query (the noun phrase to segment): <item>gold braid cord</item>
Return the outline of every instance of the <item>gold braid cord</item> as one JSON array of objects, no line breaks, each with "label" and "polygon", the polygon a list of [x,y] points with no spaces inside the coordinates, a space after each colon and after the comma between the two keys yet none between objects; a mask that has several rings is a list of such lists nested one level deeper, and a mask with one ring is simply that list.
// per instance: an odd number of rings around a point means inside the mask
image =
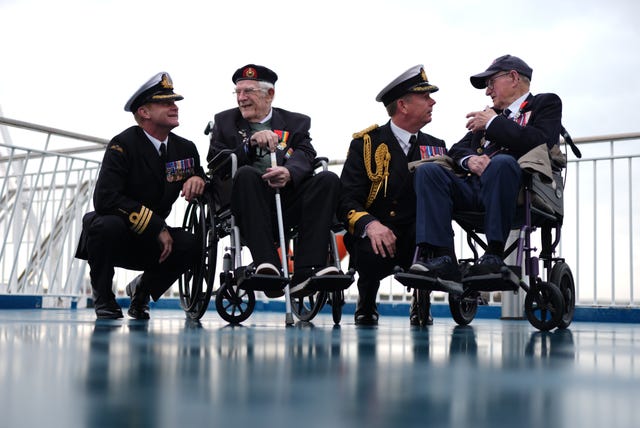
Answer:
[{"label": "gold braid cord", "polygon": [[377,195],[384,180],[385,187],[384,194],[386,197],[387,183],[389,172],[389,167],[391,156],[387,146],[384,142],[378,146],[375,152],[375,164],[376,168],[375,173],[372,171],[371,162],[371,139],[368,133],[363,136],[364,145],[363,150],[364,163],[368,177],[372,183],[365,207],[366,208],[370,207]]}]

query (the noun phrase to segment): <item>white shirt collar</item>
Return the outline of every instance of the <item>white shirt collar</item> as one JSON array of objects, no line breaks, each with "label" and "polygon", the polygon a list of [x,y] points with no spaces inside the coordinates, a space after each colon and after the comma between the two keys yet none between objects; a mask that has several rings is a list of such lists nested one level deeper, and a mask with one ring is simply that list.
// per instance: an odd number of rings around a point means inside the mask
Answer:
[{"label": "white shirt collar", "polygon": [[154,137],[150,135],[150,134],[143,130],[145,134],[148,138],[154,145],[159,155],[160,153],[160,145],[164,143],[166,148],[166,146],[168,141],[168,137],[163,141],[161,141]]},{"label": "white shirt collar", "polygon": [[390,123],[391,129],[394,135],[400,144],[405,154],[409,154],[408,153],[410,149],[410,145],[409,140],[412,135],[416,135],[416,139],[418,134],[413,134],[399,127],[391,120]]},{"label": "white shirt collar", "polygon": [[271,108],[268,114],[264,119],[259,122],[261,123],[265,123],[270,120],[271,120],[273,112],[273,109]]},{"label": "white shirt collar", "polygon": [[528,97],[530,94],[530,92],[528,92],[513,102],[508,108],[509,109],[511,113],[510,112],[509,118],[513,118],[519,111],[522,104]]}]

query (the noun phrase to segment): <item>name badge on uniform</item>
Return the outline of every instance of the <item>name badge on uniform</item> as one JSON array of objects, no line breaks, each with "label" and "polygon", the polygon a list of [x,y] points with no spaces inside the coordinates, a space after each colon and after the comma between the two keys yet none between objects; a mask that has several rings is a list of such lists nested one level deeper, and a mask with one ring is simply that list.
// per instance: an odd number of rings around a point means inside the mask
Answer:
[{"label": "name badge on uniform", "polygon": [[174,182],[183,180],[195,174],[195,163],[194,158],[189,158],[187,159],[179,160],[166,163],[166,177],[168,182]]},{"label": "name badge on uniform", "polygon": [[441,156],[446,154],[446,148],[438,146],[421,146],[423,145],[419,146],[420,150],[421,159],[424,160],[424,159],[428,159],[435,156]]}]

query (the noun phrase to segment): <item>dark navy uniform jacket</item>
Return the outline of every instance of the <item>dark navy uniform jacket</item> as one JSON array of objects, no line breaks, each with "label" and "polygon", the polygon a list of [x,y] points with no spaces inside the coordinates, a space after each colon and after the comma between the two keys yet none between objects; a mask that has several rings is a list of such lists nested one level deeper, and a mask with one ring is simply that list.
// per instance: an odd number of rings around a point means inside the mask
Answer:
[{"label": "dark navy uniform jacket", "polygon": [[118,215],[129,225],[132,232],[142,236],[157,237],[162,229],[174,203],[179,196],[185,180],[194,175],[204,177],[204,172],[201,166],[198,152],[194,143],[173,133],[169,134],[167,145],[167,161],[163,164],[156,148],[139,126],[132,126],[113,138],[108,145],[105,152],[93,197],[93,201],[96,213],[100,215]]},{"label": "dark navy uniform jacket", "polygon": [[[526,100],[519,113],[526,120],[525,127],[501,114],[494,119],[486,132],[467,133],[460,141],[452,146],[448,152],[449,156],[457,162],[470,155],[493,154],[498,152],[512,155],[517,159],[537,146],[545,143],[549,148],[558,143],[561,130],[562,102],[556,94],[548,93],[530,95]],[[486,148],[482,148],[482,141],[483,137],[492,144]]]},{"label": "dark navy uniform jacket", "polygon": [[[342,195],[338,215],[339,220],[348,226],[348,231],[355,236],[359,237],[363,235],[366,225],[376,219],[385,225],[394,224],[412,224],[415,220],[416,204],[413,183],[413,174],[409,171],[408,163],[422,158],[421,154],[433,147],[445,147],[444,141],[419,131],[417,141],[406,156],[393,134],[389,122],[381,127],[372,127],[354,135],[341,175]],[[371,172],[375,173],[378,168],[375,158],[376,151],[381,144],[386,144],[390,156],[388,176],[386,182],[382,181],[380,187],[370,205],[366,206],[370,195],[372,182],[369,178],[365,162],[369,162]],[[368,134],[371,140],[371,148],[369,160],[364,157],[364,134]]]},{"label": "dark navy uniform jacket", "polygon": [[[277,166],[286,166],[290,173],[292,186],[295,186],[312,175],[316,152],[312,145],[309,132],[311,120],[308,116],[274,107],[271,120],[271,129],[279,135],[280,141],[276,151]],[[238,159],[238,167],[254,163],[256,154],[254,149],[249,150],[249,140],[252,132],[249,122],[242,117],[239,108],[234,108],[215,114],[211,138],[211,143],[207,157],[208,162],[221,151],[229,149],[233,150]]]}]

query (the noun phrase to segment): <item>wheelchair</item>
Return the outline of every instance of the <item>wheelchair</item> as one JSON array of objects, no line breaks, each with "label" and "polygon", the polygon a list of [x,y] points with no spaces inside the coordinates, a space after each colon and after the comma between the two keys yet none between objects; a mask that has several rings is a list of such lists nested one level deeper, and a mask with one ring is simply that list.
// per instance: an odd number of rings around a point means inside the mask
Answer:
[{"label": "wheelchair", "polygon": [[[481,293],[496,291],[526,292],[524,303],[524,312],[531,325],[542,331],[548,331],[555,328],[566,329],[572,321],[575,309],[575,285],[571,269],[564,259],[554,255],[560,240],[563,217],[564,179],[562,172],[567,163],[552,161],[553,184],[544,182],[538,174],[523,170],[522,202],[517,209],[516,220],[511,230],[519,230],[518,237],[504,250],[505,257],[515,254],[515,265],[504,266],[499,273],[470,276],[464,276],[460,282],[428,277],[396,269],[395,279],[408,288],[417,291],[418,307],[424,307],[424,299],[429,299],[429,291],[440,291],[448,293],[449,308],[454,321],[459,325],[468,325],[476,317],[478,305],[484,303]],[[478,246],[486,251],[488,244],[482,237],[484,212],[455,212],[453,218],[466,233],[466,241],[474,257],[459,260],[459,267],[462,273],[478,260]],[[575,155],[580,158],[581,154],[563,127],[562,134],[565,144],[569,144]],[[540,237],[541,249],[536,257],[537,248],[532,245],[532,234],[538,230],[541,232]],[[427,313],[419,312],[421,325],[425,325]],[[547,274],[543,281],[540,271],[540,263]]]},{"label": "wheelchair", "polygon": [[[209,171],[205,194],[191,202],[186,209],[182,227],[197,236],[201,246],[201,256],[179,280],[180,303],[188,319],[200,319],[208,308],[211,298],[215,296],[215,306],[218,313],[224,320],[232,324],[240,324],[249,318],[256,306],[256,292],[261,291],[267,295],[280,295],[284,292],[287,306],[286,323],[293,324],[292,312],[300,321],[311,321],[327,303],[331,305],[334,324],[340,323],[344,301],[344,291],[353,283],[355,272],[349,270],[345,275],[341,268],[336,236],[341,226],[331,230],[326,264],[337,266],[338,274],[313,277],[306,289],[306,295],[289,299],[288,287],[294,264],[297,235],[295,227],[284,231],[286,246],[284,257],[279,249],[283,267],[287,263],[287,275],[276,276],[256,274],[254,264],[242,265],[242,240],[240,231],[231,213],[230,202],[232,179],[237,167],[237,159],[230,149],[219,153],[209,164]],[[219,241],[229,236],[229,245],[224,247],[219,287],[214,289],[215,273],[218,254]],[[326,170],[328,163],[326,158],[316,158],[315,167]]]}]

